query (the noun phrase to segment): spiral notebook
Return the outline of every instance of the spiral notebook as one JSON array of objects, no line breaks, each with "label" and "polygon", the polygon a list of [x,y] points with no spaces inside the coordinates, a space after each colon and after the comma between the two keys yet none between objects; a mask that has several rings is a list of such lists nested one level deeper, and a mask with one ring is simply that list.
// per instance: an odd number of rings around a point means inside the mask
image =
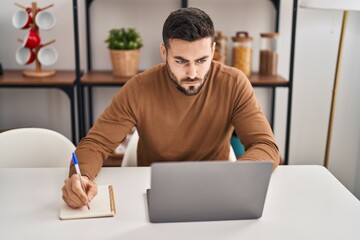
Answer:
[{"label": "spiral notebook", "polygon": [[61,220],[79,219],[90,218],[112,217],[116,214],[114,197],[112,185],[99,185],[98,188],[98,192],[94,199],[90,203],[90,210],[85,206],[81,208],[77,209],[73,209],[68,206],[63,200],[61,204],[60,217]]}]

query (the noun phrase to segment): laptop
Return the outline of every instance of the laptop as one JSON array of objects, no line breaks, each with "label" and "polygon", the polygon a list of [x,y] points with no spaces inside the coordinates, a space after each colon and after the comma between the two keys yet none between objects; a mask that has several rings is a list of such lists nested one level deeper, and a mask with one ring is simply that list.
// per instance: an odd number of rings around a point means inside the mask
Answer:
[{"label": "laptop", "polygon": [[246,219],[255,219],[260,218],[262,214],[270,178],[273,170],[273,165],[272,161],[238,161],[234,162],[222,161],[207,161],[203,162],[189,162],[155,163],[151,165],[151,189],[148,189],[147,196],[149,219],[151,223],[204,221],[235,220]]}]

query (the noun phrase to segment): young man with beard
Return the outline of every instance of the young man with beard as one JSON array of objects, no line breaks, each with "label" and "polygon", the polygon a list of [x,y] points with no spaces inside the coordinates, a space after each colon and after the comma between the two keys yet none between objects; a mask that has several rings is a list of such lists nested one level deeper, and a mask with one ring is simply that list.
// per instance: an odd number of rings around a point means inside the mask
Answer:
[{"label": "young man with beard", "polygon": [[234,128],[246,150],[239,160],[273,160],[275,169],[279,162],[279,152],[271,129],[258,104],[252,87],[249,81],[241,71],[212,60],[215,49],[214,37],[215,33],[213,22],[207,14],[198,8],[183,8],[171,13],[164,23],[163,30],[163,43],[160,48],[163,63],[133,77],[125,85],[114,97],[112,101],[77,147],[76,152],[83,176],[83,181],[86,187],[86,193],[82,190],[73,165],[71,165],[69,177],[65,182],[62,192],[64,201],[71,207],[75,208],[83,206],[96,195],[97,187],[92,181],[100,170],[104,161],[125,138],[135,125],[139,135],[137,158],[138,166],[148,166],[154,162],[174,161],[213,160],[225,160],[229,159],[230,138]]}]

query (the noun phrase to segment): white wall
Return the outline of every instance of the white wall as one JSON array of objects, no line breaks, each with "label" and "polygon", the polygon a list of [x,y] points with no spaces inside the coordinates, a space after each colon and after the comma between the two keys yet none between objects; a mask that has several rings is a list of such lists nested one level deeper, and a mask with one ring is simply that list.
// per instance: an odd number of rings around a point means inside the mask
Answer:
[{"label": "white wall", "polygon": [[[292,122],[291,137],[290,164],[322,164],[324,159],[326,140],[335,70],[342,18],[342,12],[336,11],[327,11],[304,9],[299,9],[298,14],[294,83]],[[356,187],[356,180],[358,185],[360,172],[358,166],[360,163],[359,147],[360,119],[360,109],[357,105],[360,101],[360,96],[357,92],[360,87],[360,70],[358,66],[360,55],[356,45],[360,38],[360,14],[352,12],[349,15],[344,45],[335,112],[329,164],[329,169],[345,186],[360,198],[359,186]]]},{"label": "white wall", "polygon": [[[348,26],[346,31],[345,46],[342,59],[338,93],[335,118],[334,123],[334,129],[333,138],[329,168],[349,189],[353,189],[360,200],[360,193],[359,189],[360,175],[359,167],[360,163],[360,153],[359,149],[360,135],[360,109],[356,103],[360,103],[360,96],[359,92],[360,86],[360,70],[359,66],[360,58],[360,51],[357,45],[360,38],[360,13],[349,13]],[[355,183],[352,178],[358,179]]]},{"label": "white wall", "polygon": [[[299,9],[297,29],[290,151],[290,164],[322,164],[324,154],[332,85],[342,16],[340,12]],[[356,105],[360,100],[360,95],[356,93],[360,83],[360,70],[356,65],[360,59],[360,52],[356,48],[360,38],[360,31],[358,27],[360,20],[360,13],[350,13],[348,23],[336,109],[330,165],[330,169],[341,182],[360,198],[360,153],[359,149],[360,143],[360,110]],[[141,50],[142,54],[140,68],[145,69],[161,61],[159,53],[162,25],[169,12],[179,7],[180,0],[121,0],[94,1],[90,9],[92,26],[92,56],[94,69],[110,69],[111,65],[108,56],[108,51],[104,42],[111,27],[136,27],[143,37],[145,45]],[[54,129],[71,138],[69,104],[66,94],[56,90],[32,89],[0,89],[0,128],[9,128],[25,126],[39,126]],[[247,30],[254,38],[253,46],[254,50],[253,68],[258,69],[259,32],[272,31],[275,19],[271,2],[266,0],[190,0],[188,5],[202,8],[210,14],[217,28],[230,38],[238,30]],[[55,28],[41,34],[45,40],[57,39],[54,45],[59,53],[59,60],[52,69],[74,69],[74,62],[72,0],[56,1],[38,0],[38,5],[43,6],[52,3],[56,4],[51,11],[57,16],[57,24]],[[25,31],[14,29],[11,24],[11,17],[16,8],[12,1],[0,1],[0,61],[5,69],[23,69],[15,63],[14,54],[18,44],[15,40],[24,35]],[[279,52],[279,73],[288,79],[289,73],[290,42],[292,14],[292,1],[281,1]],[[279,88],[277,92],[275,126],[275,135],[282,153],[284,153],[286,111],[288,90]],[[98,116],[119,88],[94,88],[94,115]],[[81,66],[85,70],[84,1],[79,0]],[[256,93],[266,115],[270,115],[270,91],[257,88]],[[30,0],[16,1],[26,6],[30,4]],[[229,39],[229,53],[232,44]]]}]

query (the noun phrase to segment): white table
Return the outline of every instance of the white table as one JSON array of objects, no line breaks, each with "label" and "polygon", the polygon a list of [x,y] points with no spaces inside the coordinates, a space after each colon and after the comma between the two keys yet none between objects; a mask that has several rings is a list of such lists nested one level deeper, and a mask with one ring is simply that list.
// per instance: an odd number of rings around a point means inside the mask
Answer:
[{"label": "white table", "polygon": [[61,188],[69,170],[60,168],[26,169],[5,168],[0,170],[0,239],[79,239],[90,240],[119,239],[123,240],[130,239],[157,239],[218,239],[302,239],[333,239],[360,240],[360,202],[325,168],[318,166],[280,166],[273,174],[271,180],[262,218],[253,220],[153,224],[148,221],[147,209],[144,192],[149,186],[150,168],[103,168],[96,180],[98,184],[110,184],[114,186],[117,214],[112,218],[106,218],[59,221],[59,207],[61,199]]}]

